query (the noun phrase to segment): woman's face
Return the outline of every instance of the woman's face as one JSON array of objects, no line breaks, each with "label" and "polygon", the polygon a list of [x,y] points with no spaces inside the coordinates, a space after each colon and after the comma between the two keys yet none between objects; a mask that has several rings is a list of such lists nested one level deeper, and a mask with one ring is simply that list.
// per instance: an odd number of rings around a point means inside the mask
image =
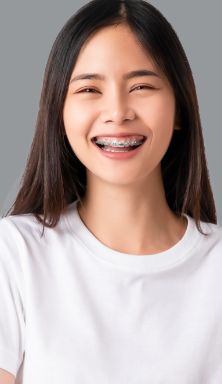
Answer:
[{"label": "woman's face", "polygon": [[[71,76],[65,102],[63,116],[65,129],[68,140],[75,154],[87,170],[87,177],[94,177],[109,183],[126,184],[131,184],[145,178],[148,182],[149,175],[153,172],[160,172],[160,162],[167,150],[173,134],[175,115],[175,100],[173,91],[168,81],[157,68],[150,57],[140,45],[127,25],[107,26],[94,34],[81,50]],[[96,136],[105,136],[114,135],[119,133],[138,134],[148,137],[145,142],[133,157],[126,159],[114,159],[107,157],[92,143],[91,139]],[[155,72],[157,76],[147,75],[125,78],[128,73],[144,69]],[[90,73],[100,74],[101,78],[89,78],[74,80],[76,76]]]}]

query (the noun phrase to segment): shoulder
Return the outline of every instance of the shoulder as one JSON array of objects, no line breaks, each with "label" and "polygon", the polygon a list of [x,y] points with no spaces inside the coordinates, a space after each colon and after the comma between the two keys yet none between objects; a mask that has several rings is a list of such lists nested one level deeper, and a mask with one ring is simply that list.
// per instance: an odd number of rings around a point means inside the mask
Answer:
[{"label": "shoulder", "polygon": [[8,242],[12,242],[12,240],[16,240],[18,244],[31,241],[43,241],[49,237],[60,233],[65,231],[65,222],[63,218],[64,214],[61,214],[60,219],[55,227],[49,227],[45,226],[44,235],[42,235],[43,229],[43,224],[37,219],[33,213],[26,213],[28,214],[11,215],[1,218],[0,219],[0,241]]},{"label": "shoulder", "polygon": [[22,214],[20,215],[11,215],[0,219],[0,267],[6,268],[9,272],[14,270],[14,275],[21,281],[25,280],[25,276],[33,271],[33,269],[37,270],[37,264],[41,270],[41,265],[47,260],[54,260],[52,256],[60,251],[64,249],[64,236],[67,231],[65,228],[63,223],[59,221],[57,225],[53,228],[46,227],[43,235],[43,224],[39,222],[33,214]]},{"label": "shoulder", "polygon": [[222,226],[218,223],[219,224],[209,223],[201,221],[201,227],[206,236],[203,237],[205,241],[205,243],[208,243],[212,245],[216,245],[217,244],[221,246],[222,244]]},{"label": "shoulder", "polygon": [[201,243],[205,249],[206,248],[209,251],[213,252],[218,251],[220,250],[221,258],[222,256],[222,226],[219,224],[209,223],[201,221],[200,223],[202,231],[203,231],[205,235],[201,235],[202,242]]},{"label": "shoulder", "polygon": [[61,224],[59,223],[56,227],[52,228],[45,227],[44,235],[43,233],[43,224],[38,221],[34,214],[21,214],[19,215],[11,215],[0,219],[0,258],[8,263],[11,261],[18,266],[24,264],[34,256],[32,255],[42,254],[42,250],[51,246],[56,243],[62,242],[61,231]]},{"label": "shoulder", "polygon": [[6,253],[6,249],[10,253],[19,252],[31,238],[41,237],[41,225],[37,221],[34,215],[30,214],[23,214],[21,215],[11,215],[0,219],[0,241],[1,247]]},{"label": "shoulder", "polygon": [[19,232],[22,232],[27,231],[31,229],[37,229],[37,220],[33,214],[22,214],[20,215],[12,215],[1,218],[0,219],[0,238],[2,238],[2,236],[7,238],[7,237],[12,235],[14,236],[18,235]]},{"label": "shoulder", "polygon": [[208,268],[206,270],[211,274],[212,278],[218,277],[218,281],[222,282],[221,281],[222,259],[222,226],[219,224],[215,224],[211,223],[201,222],[201,228],[206,235],[200,234],[200,240],[199,245],[196,250],[198,254],[198,259],[201,260],[201,266],[203,267],[203,271],[205,271],[204,267]]},{"label": "shoulder", "polygon": [[6,258],[6,255],[18,263],[27,263],[36,256],[42,255],[48,252],[51,252],[56,249],[63,248],[68,235],[66,220],[64,220],[64,216],[62,213],[56,227],[49,227],[45,226],[43,234],[43,224],[39,221],[37,219],[34,214],[30,213],[29,214],[11,215],[4,217],[0,219],[0,258]]}]

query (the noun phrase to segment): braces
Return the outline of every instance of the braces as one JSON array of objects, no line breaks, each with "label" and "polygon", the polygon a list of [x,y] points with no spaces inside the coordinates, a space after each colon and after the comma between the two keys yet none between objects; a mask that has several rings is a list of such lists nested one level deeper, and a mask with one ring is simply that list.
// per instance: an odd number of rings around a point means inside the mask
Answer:
[{"label": "braces", "polygon": [[99,144],[109,146],[120,147],[137,146],[143,143],[143,140],[123,141],[122,142],[115,140],[105,140],[99,139],[94,142],[97,144]]}]

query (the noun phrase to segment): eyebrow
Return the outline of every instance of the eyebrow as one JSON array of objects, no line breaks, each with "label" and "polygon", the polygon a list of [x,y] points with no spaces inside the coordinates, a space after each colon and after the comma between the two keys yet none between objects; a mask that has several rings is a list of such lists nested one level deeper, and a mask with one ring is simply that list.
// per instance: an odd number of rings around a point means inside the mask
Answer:
[{"label": "eyebrow", "polygon": [[[123,79],[130,79],[135,77],[150,76],[154,76],[160,78],[160,76],[156,73],[150,70],[142,69],[133,71],[126,73],[123,77]],[[105,80],[105,76],[95,73],[84,73],[86,74],[81,74],[76,76],[71,79],[70,83],[71,83],[78,80],[92,79],[97,80]]]}]

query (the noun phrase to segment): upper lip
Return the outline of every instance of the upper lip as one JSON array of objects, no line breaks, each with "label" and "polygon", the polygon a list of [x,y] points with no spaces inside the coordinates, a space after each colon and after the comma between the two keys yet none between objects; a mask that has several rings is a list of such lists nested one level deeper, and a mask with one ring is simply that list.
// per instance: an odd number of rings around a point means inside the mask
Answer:
[{"label": "upper lip", "polygon": [[94,139],[97,137],[121,137],[138,136],[144,136],[142,137],[146,138],[146,136],[141,134],[142,133],[135,133],[129,132],[131,133],[122,132],[124,133],[111,133],[113,134],[109,133],[98,134],[95,136],[91,138]]}]

